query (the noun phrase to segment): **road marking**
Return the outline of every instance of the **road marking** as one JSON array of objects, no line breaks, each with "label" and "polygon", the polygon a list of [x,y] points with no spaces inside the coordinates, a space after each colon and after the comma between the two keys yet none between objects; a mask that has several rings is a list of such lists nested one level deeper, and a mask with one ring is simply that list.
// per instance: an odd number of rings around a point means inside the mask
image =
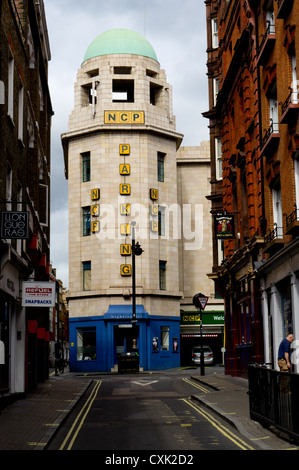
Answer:
[{"label": "road marking", "polygon": [[76,438],[84,422],[97,395],[99,389],[102,383],[103,382],[97,380],[94,388],[91,394],[78,415],[72,426],[70,430],[59,449],[59,450],[63,450],[66,445],[67,442],[70,438],[83,412],[86,410],[71,440],[66,450],[71,450],[71,449]]},{"label": "road marking", "polygon": [[205,393],[209,393],[209,390],[201,385],[197,383],[195,383],[188,379],[184,378],[182,380],[190,385],[192,385],[192,386],[197,388],[203,392]]},{"label": "road marking", "polygon": [[132,383],[142,386],[147,386],[152,384],[158,382],[158,380],[153,380],[155,381],[132,381]]},{"label": "road marking", "polygon": [[204,411],[193,404],[188,400],[186,399],[182,399],[182,400],[200,414],[208,421],[221,433],[226,437],[237,445],[240,449],[245,450],[254,450],[249,444],[244,441],[238,436],[234,434],[234,433],[224,426],[217,420],[211,415],[205,411]]}]

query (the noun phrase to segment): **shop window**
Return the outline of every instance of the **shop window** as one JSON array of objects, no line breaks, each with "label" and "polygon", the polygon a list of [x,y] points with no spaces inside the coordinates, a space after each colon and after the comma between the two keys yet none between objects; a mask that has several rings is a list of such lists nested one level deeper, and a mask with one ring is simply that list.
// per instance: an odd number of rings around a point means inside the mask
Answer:
[{"label": "shop window", "polygon": [[166,290],[166,261],[161,261],[160,259],[159,264],[159,284],[160,290]]},{"label": "shop window", "polygon": [[112,85],[112,101],[115,102],[122,102],[133,103],[134,101],[134,80],[124,80],[114,79]]},{"label": "shop window", "polygon": [[160,327],[161,339],[161,350],[164,351],[169,351],[169,327],[167,326],[162,326]]},{"label": "shop window", "polygon": [[77,328],[77,360],[96,360],[96,327],[92,328]]},{"label": "shop window", "polygon": [[88,291],[91,290],[91,263],[90,261],[86,261],[82,263],[83,265],[83,289],[84,291]]},{"label": "shop window", "polygon": [[90,181],[90,152],[86,152],[81,154],[82,158],[82,180],[83,182],[87,182]]},{"label": "shop window", "polygon": [[90,236],[91,234],[91,211],[90,206],[85,206],[87,207],[83,207],[83,236]]}]

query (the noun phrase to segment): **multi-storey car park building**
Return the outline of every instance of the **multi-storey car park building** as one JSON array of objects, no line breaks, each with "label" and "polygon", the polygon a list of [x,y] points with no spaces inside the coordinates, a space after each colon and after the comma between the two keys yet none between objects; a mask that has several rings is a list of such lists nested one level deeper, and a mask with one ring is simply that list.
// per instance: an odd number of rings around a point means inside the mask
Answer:
[{"label": "multi-storey car park building", "polygon": [[[172,107],[172,89],[150,43],[142,36],[132,31],[121,29],[104,32],[90,44],[77,75],[74,108],[70,116],[68,130],[62,137],[69,191],[69,274],[70,364],[71,370],[117,370],[120,354],[138,349],[139,366],[145,370],[169,368],[180,364],[180,333],[181,309],[194,311],[191,298],[200,290],[210,297],[213,285],[206,275],[210,268],[210,227],[202,224],[202,217],[209,217],[210,205],[197,187],[200,180],[206,188],[209,174],[209,153],[204,145],[195,149],[180,148],[183,136],[177,132]],[[190,201],[188,194],[181,191],[180,187],[187,179],[198,195],[192,201],[192,211],[197,201],[199,218],[195,230],[196,216],[190,210],[191,204],[180,204]],[[132,231],[143,250],[141,256],[132,256]],[[193,187],[192,173],[197,182]],[[137,279],[132,284],[133,273]],[[132,299],[133,285],[136,291]]]},{"label": "multi-storey car park building", "polygon": [[[214,224],[213,271],[210,276],[222,293],[225,303],[226,349],[226,371],[234,375],[246,375],[248,362],[267,362],[277,368],[277,351],[281,339],[291,331],[298,336],[299,330],[298,305],[299,301],[298,208],[299,169],[298,160],[298,90],[297,69],[299,44],[298,29],[298,0],[247,0],[243,2],[236,0],[206,0],[208,44],[209,111],[203,114],[209,119],[211,158],[211,191],[210,196]],[[294,363],[294,370],[299,366]]]}]

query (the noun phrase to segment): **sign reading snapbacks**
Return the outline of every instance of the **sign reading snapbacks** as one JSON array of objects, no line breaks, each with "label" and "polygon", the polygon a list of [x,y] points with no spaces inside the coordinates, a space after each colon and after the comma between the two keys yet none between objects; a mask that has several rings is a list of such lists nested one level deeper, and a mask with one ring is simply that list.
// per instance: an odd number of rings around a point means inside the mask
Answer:
[{"label": "sign reading snapbacks", "polygon": [[33,307],[51,307],[55,306],[55,282],[23,282],[22,302],[22,306]]},{"label": "sign reading snapbacks", "polygon": [[197,293],[193,298],[193,303],[195,306],[201,310],[204,310],[208,301],[208,297],[207,297],[200,293]]}]

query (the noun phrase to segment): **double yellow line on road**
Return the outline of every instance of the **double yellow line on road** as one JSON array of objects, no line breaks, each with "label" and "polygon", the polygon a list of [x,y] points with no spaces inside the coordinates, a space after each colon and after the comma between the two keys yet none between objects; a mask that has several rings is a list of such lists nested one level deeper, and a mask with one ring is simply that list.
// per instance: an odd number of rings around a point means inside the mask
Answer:
[{"label": "double yellow line on road", "polygon": [[202,409],[194,405],[190,400],[186,399],[182,399],[182,401],[183,401],[191,407],[198,413],[200,414],[208,421],[221,433],[227,438],[236,444],[240,449],[245,450],[253,450],[255,449],[248,444],[246,442],[223,425],[210,414]]},{"label": "double yellow line on road", "polygon": [[73,424],[69,432],[58,450],[63,450],[66,446],[68,441],[70,442],[65,450],[71,450],[74,442],[84,422],[97,395],[99,389],[103,381],[95,380],[96,383],[88,399],[82,408],[76,419]]}]

